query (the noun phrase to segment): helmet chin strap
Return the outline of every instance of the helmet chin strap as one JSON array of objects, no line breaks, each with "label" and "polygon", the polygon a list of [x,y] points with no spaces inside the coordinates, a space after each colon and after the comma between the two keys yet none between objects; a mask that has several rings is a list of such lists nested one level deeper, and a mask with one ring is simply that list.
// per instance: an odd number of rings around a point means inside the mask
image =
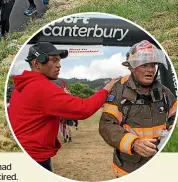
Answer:
[{"label": "helmet chin strap", "polygon": [[159,64],[158,67],[158,68],[154,77],[153,82],[149,85],[145,85],[141,83],[137,80],[135,78],[132,72],[131,74],[132,78],[136,86],[139,87],[147,88],[152,87],[152,86],[155,82],[157,79],[158,74],[160,66],[159,68]]}]

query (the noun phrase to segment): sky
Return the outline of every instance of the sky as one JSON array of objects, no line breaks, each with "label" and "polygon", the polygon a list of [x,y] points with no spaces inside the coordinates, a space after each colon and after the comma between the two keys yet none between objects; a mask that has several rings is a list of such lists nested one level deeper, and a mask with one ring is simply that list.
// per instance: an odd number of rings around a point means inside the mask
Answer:
[{"label": "sky", "polygon": [[[99,48],[102,54],[98,55],[92,55],[88,56],[87,54],[83,55],[70,55],[65,59],[61,60],[61,68],[59,77],[64,78],[85,78],[89,80],[93,80],[101,78],[112,78],[120,76],[123,76],[129,73],[128,69],[126,67],[122,66],[122,62],[125,61],[125,55],[129,48],[127,46],[126,48],[122,47],[102,47],[100,46]],[[16,59],[13,67],[11,71],[11,74],[15,75],[20,74],[25,70],[30,70],[30,68],[27,62],[25,60],[27,54],[28,56],[29,45],[26,45]],[[57,48],[61,48],[58,44]],[[72,47],[74,46],[70,46],[68,47]]]}]

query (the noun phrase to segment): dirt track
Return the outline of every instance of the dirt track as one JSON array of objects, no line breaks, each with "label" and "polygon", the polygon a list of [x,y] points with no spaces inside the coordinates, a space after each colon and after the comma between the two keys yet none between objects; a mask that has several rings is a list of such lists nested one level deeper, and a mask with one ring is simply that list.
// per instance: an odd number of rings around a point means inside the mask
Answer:
[{"label": "dirt track", "polygon": [[[53,159],[53,169],[55,173],[59,175],[70,179],[82,181],[104,181],[114,179],[115,177],[112,172],[111,166],[113,149],[106,144],[101,137],[98,132],[98,121],[100,111],[90,118],[84,121],[79,121],[79,130],[75,130],[73,127],[73,141],[70,143],[65,143],[62,148],[58,153]],[[63,140],[60,136],[60,141],[64,141]]]}]

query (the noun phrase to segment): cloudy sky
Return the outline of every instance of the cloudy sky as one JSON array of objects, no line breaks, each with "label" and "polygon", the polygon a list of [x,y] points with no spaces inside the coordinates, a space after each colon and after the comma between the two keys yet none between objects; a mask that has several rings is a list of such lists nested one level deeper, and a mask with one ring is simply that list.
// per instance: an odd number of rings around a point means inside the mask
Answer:
[{"label": "cloudy sky", "polygon": [[[61,61],[61,69],[59,77],[64,78],[85,78],[89,80],[94,80],[100,78],[112,78],[120,76],[123,76],[129,73],[128,69],[123,66],[122,67],[122,63],[125,59],[126,52],[128,51],[129,47],[124,48],[122,47],[101,47],[97,48],[100,50],[100,55],[90,55],[86,54],[80,55],[70,55],[65,59]],[[27,62],[25,62],[25,59],[28,53],[29,47],[29,45],[26,45],[15,60],[13,67],[11,71],[11,74],[20,74],[25,70],[30,70],[30,68]],[[64,47],[69,49],[74,46],[65,46],[67,47]],[[57,46],[55,47],[59,48],[61,47]],[[91,45],[90,48],[92,48]],[[94,49],[96,49],[95,46]]]}]

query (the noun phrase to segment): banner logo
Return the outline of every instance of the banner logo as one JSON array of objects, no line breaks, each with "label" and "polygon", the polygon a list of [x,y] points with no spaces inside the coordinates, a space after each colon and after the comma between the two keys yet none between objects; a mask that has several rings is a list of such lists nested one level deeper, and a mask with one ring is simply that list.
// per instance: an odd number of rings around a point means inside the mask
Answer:
[{"label": "banner logo", "polygon": [[[101,28],[99,24],[94,24],[90,23],[90,18],[75,17],[72,17],[61,20],[59,23],[59,21],[53,25],[49,26],[44,29],[43,30],[43,35],[45,36],[66,37],[64,36],[75,37],[81,37],[104,38],[112,38],[117,40],[118,41],[122,41],[128,33],[129,32],[129,28],[125,30],[120,28],[102,27]],[[63,22],[65,24],[60,24]],[[70,25],[73,24],[75,25]]]}]

